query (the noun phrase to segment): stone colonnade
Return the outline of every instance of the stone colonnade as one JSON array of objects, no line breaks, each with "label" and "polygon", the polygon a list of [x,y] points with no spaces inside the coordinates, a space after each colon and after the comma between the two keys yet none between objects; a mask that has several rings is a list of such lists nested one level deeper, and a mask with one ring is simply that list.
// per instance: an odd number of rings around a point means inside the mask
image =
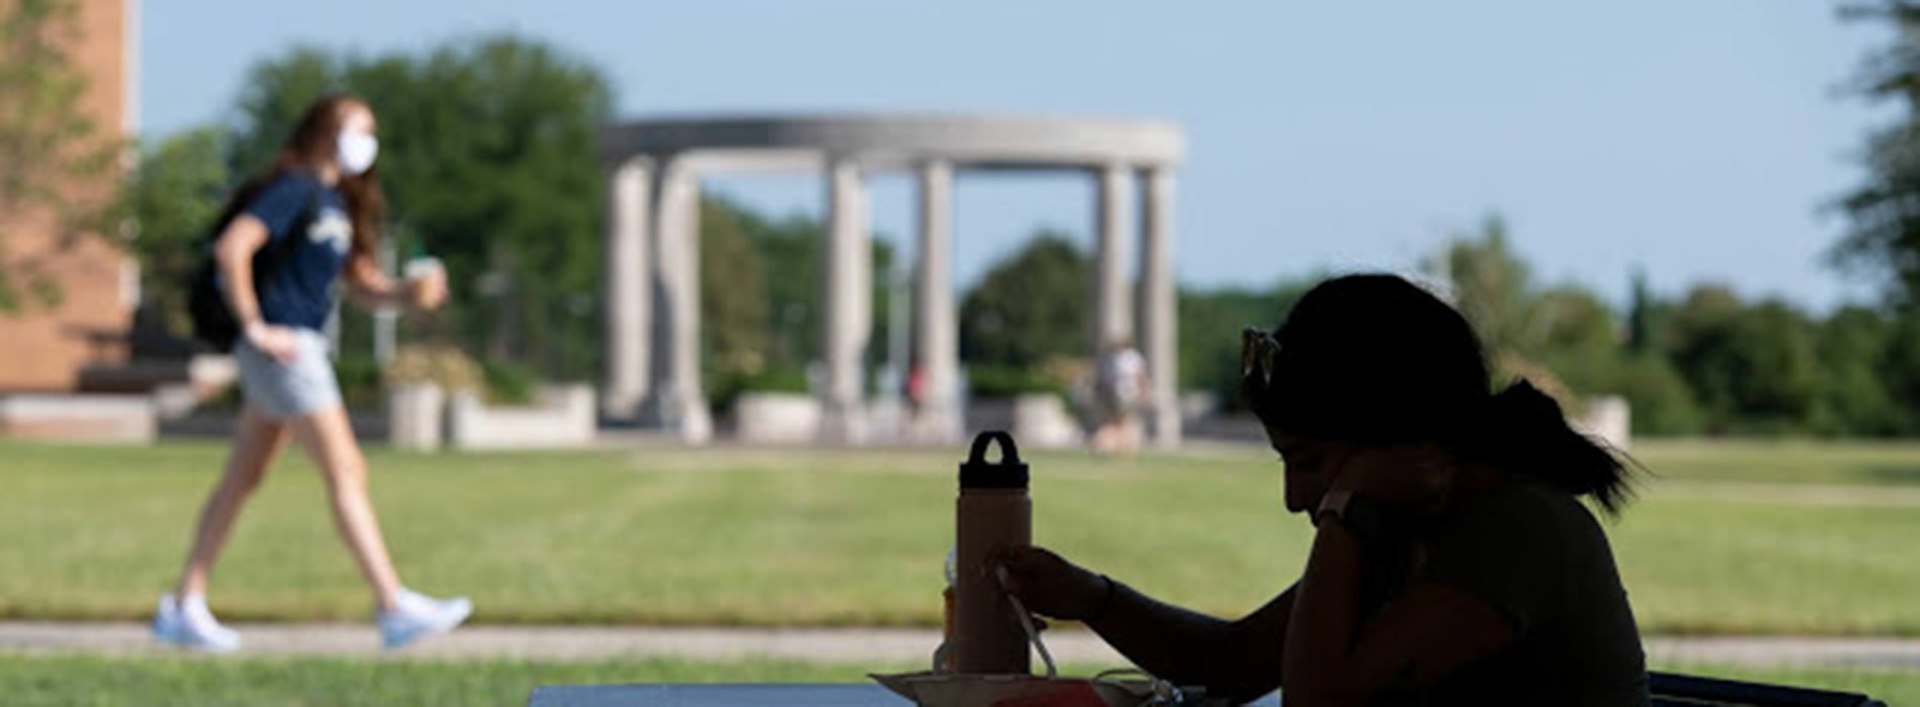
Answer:
[{"label": "stone colonnade", "polygon": [[[1181,434],[1176,393],[1176,307],[1173,274],[1173,171],[1184,145],[1179,129],[1163,123],[1060,119],[927,116],[841,116],[646,120],[609,126],[601,135],[608,189],[605,254],[605,415],[670,429],[687,443],[709,440],[713,427],[701,386],[698,253],[700,178],[704,175],[763,172],[821,173],[827,185],[827,231],[822,270],[820,441],[857,444],[867,440],[862,362],[872,325],[868,175],[888,171],[906,171],[917,176],[918,223],[913,307],[914,357],[926,391],[913,425],[918,438],[953,442],[960,430],[958,334],[952,275],[953,189],[957,172],[972,170],[1066,170],[1090,175],[1096,194],[1093,313],[1088,349],[1094,353],[1115,340],[1132,340],[1146,359],[1153,386],[1146,402],[1148,429],[1156,443],[1177,444]],[[1137,280],[1125,270],[1139,244]]]}]

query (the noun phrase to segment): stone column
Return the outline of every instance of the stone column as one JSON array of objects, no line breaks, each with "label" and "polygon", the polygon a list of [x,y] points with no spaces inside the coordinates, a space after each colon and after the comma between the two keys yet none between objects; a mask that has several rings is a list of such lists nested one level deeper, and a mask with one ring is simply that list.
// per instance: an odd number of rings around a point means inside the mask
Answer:
[{"label": "stone column", "polygon": [[1114,341],[1131,338],[1132,320],[1130,289],[1125,270],[1130,240],[1127,235],[1136,216],[1133,206],[1134,184],[1132,171],[1124,165],[1115,164],[1107,166],[1099,172],[1096,211],[1096,243],[1094,263],[1094,275],[1092,349],[1096,355]]},{"label": "stone column", "polygon": [[1178,393],[1177,295],[1173,264],[1172,214],[1174,182],[1170,167],[1160,166],[1146,171],[1146,195],[1142,257],[1140,261],[1142,308],[1140,344],[1151,379],[1147,420],[1154,443],[1161,446],[1176,446],[1182,435]]},{"label": "stone column", "polygon": [[635,159],[616,166],[608,175],[608,208],[605,233],[603,286],[605,315],[604,364],[606,388],[602,413],[611,419],[637,421],[648,391],[649,375],[652,279],[647,260],[651,186],[645,162]]},{"label": "stone column", "polygon": [[919,237],[915,305],[916,361],[925,391],[914,425],[916,440],[934,443],[959,442],[963,425],[958,396],[958,375],[957,315],[953,297],[951,251],[953,170],[949,162],[937,160],[924,163],[919,170]]},{"label": "stone column", "polygon": [[863,358],[871,329],[871,259],[865,187],[857,163],[837,156],[829,165],[828,232],[823,265],[822,359],[824,366],[820,439],[827,443],[856,444],[865,441]]},{"label": "stone column", "polygon": [[665,163],[658,180],[656,200],[654,318],[655,354],[653,358],[652,402],[648,407],[650,421],[677,433],[682,441],[693,444],[705,443],[711,437],[712,425],[703,390],[700,364],[699,192],[698,175],[683,165]]}]

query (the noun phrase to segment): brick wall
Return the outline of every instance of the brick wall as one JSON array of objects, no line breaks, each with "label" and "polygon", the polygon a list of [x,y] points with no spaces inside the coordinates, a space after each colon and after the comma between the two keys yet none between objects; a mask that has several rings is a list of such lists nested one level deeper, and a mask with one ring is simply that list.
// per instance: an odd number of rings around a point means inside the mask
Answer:
[{"label": "brick wall", "polygon": [[[62,302],[53,308],[34,306],[22,315],[0,315],[0,390],[72,390],[80,370],[90,364],[124,361],[125,347],[112,342],[130,326],[132,308],[130,279],[134,273],[129,259],[108,241],[89,235],[63,246],[48,214],[16,214],[0,223],[8,234],[0,251],[0,261],[11,265],[32,258],[59,283]],[[104,139],[121,139],[128,120],[129,15],[126,0],[78,0],[77,41],[70,55],[88,80],[88,91],[81,105]],[[102,184],[73,185],[84,194],[103,197],[115,187],[111,177]]]}]

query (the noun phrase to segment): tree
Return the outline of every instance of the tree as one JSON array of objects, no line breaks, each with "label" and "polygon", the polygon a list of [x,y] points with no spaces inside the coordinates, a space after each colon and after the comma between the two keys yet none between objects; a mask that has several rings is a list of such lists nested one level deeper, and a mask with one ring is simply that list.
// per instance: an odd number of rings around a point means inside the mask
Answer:
[{"label": "tree", "polygon": [[1481,336],[1496,382],[1512,377],[1526,377],[1564,399],[1563,404],[1574,405],[1580,396],[1615,392],[1622,345],[1619,325],[1615,313],[1587,288],[1569,284],[1543,290],[1536,288],[1529,265],[1509,248],[1509,231],[1503,219],[1496,214],[1487,216],[1476,232],[1457,234],[1441,254],[1426,261],[1425,270],[1449,284],[1453,304]]},{"label": "tree", "polygon": [[[97,126],[85,115],[81,102],[88,85],[85,77],[71,65],[65,48],[77,40],[76,6],[64,0],[0,0],[0,107],[0,212],[7,220],[0,224],[0,309],[0,314],[14,314],[31,305],[57,305],[61,295],[47,262],[73,246],[84,232],[107,232],[113,195],[95,187],[110,175],[122,145],[99,135]],[[56,234],[52,249],[21,254],[8,244],[10,231],[27,228],[43,229]]]},{"label": "tree", "polygon": [[[251,67],[235,106],[225,149],[230,173],[238,180],[259,174],[273,165],[284,142],[314,99],[330,91],[345,89],[341,61],[319,48],[301,46],[292,48],[279,58],[260,62]],[[382,158],[379,169],[387,172],[392,160]],[[384,106],[376,105],[374,109],[384,117]],[[382,133],[390,132],[390,126],[382,125]],[[393,145],[385,145],[382,149],[390,151]]]},{"label": "tree", "polygon": [[1709,432],[1749,431],[1768,432],[1800,431],[1808,427],[1818,393],[1820,369],[1813,324],[1803,314],[1783,302],[1770,301],[1748,308],[1729,290],[1719,286],[1699,286],[1673,314],[1673,360],[1705,408]]},{"label": "tree", "polygon": [[820,348],[820,301],[822,294],[822,264],[825,230],[819,221],[799,216],[770,220],[729,203],[744,233],[765,266],[765,295],[767,299],[767,354],[771,366],[802,368],[819,356]]},{"label": "tree", "polygon": [[1899,430],[1910,434],[1920,428],[1920,311],[1912,307],[1891,311],[1885,347],[1878,369],[1880,385],[1895,402]]},{"label": "tree", "polygon": [[1631,298],[1629,306],[1627,342],[1630,349],[1637,354],[1645,354],[1664,350],[1667,343],[1664,338],[1666,321],[1669,307],[1652,293],[1644,271],[1636,268],[1632,277]]},{"label": "tree", "polygon": [[190,329],[186,302],[188,278],[205,254],[204,242],[217,217],[231,179],[222,155],[222,131],[204,127],[173,136],[145,150],[124,191],[124,208],[137,226],[131,249],[141,264],[141,307],[138,316],[142,323],[172,334],[187,334]]},{"label": "tree", "polygon": [[1704,428],[1703,414],[1688,383],[1666,356],[1656,353],[1633,353],[1619,360],[1609,382],[1609,389],[1625,397],[1630,404],[1632,429],[1635,434],[1659,436],[1679,436],[1700,434]]},{"label": "tree", "polygon": [[1900,434],[1908,428],[1905,418],[1882,375],[1894,331],[1892,323],[1879,311],[1855,306],[1834,311],[1819,327],[1816,350],[1821,366],[1815,421],[1816,430],[1829,434],[1862,434],[1880,436]]},{"label": "tree", "polygon": [[1534,297],[1529,309],[1537,319],[1538,341],[1520,353],[1539,362],[1554,372],[1558,378],[1574,391],[1585,394],[1617,392],[1615,375],[1625,351],[1620,340],[1620,331],[1613,312],[1590,291],[1571,285],[1556,288]]},{"label": "tree", "polygon": [[1866,182],[1838,200],[1837,207],[1848,216],[1848,231],[1829,254],[1830,262],[1843,269],[1873,275],[1885,279],[1888,301],[1910,305],[1920,304],[1920,122],[1915,122],[1920,113],[1920,4],[1909,0],[1879,0],[1841,8],[1843,19],[1885,22],[1897,30],[1893,44],[1865,57],[1852,84],[1856,93],[1874,102],[1894,101],[1905,107],[1898,122],[1869,134],[1864,161],[1868,171]]},{"label": "tree", "polygon": [[767,286],[764,261],[744,232],[742,221],[750,215],[726,201],[711,199],[702,202],[700,220],[701,328],[705,386],[717,408],[727,408],[735,392],[767,368],[767,342],[769,338]]},{"label": "tree", "polygon": [[1733,345],[1743,354],[1736,382],[1739,410],[1750,424],[1757,424],[1764,430],[1804,430],[1814,408],[1819,386],[1821,363],[1815,347],[1816,326],[1805,314],[1786,302],[1771,299],[1745,312],[1734,332]]},{"label": "tree", "polygon": [[1210,290],[1182,289],[1178,298],[1180,389],[1211,392],[1225,408],[1239,408],[1239,396],[1242,332],[1249,325],[1272,331],[1300,297],[1320,278],[1315,278],[1285,281],[1267,289],[1223,288]]},{"label": "tree", "polygon": [[1478,331],[1489,354],[1497,356],[1505,352],[1523,353],[1532,349],[1538,342],[1537,317],[1529,267],[1508,248],[1508,232],[1504,219],[1493,213],[1485,218],[1477,233],[1457,233],[1444,253],[1426,263],[1425,270],[1447,282],[1450,287],[1454,305]]},{"label": "tree", "polygon": [[1033,370],[1054,356],[1083,357],[1088,353],[1091,326],[1088,297],[1092,290],[1092,274],[1090,260],[1063,233],[1042,229],[1020,250],[996,262],[963,299],[960,315],[960,344],[962,357],[970,363]]},{"label": "tree", "polygon": [[[803,375],[805,367],[820,355],[820,320],[825,229],[821,221],[796,214],[772,220],[724,198],[708,198],[709,206],[726,215],[717,217],[736,225],[760,264],[766,327],[761,345],[767,368],[782,378]],[[887,274],[894,266],[896,256],[890,242],[883,236],[870,239],[872,247],[874,324],[866,359],[871,365],[885,356],[884,343],[888,324]],[[725,272],[727,280],[739,279],[741,272]]]}]

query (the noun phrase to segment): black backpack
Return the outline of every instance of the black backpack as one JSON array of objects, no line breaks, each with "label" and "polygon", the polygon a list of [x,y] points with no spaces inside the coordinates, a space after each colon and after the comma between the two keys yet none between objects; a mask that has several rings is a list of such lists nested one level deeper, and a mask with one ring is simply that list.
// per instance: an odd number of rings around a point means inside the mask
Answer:
[{"label": "black backpack", "polygon": [[[218,239],[230,224],[273,179],[267,178],[243,187],[229,203],[204,240],[200,262],[190,277],[188,304],[193,338],[215,351],[230,352],[241,333],[220,284],[220,267],[214,251]],[[307,207],[296,221],[291,232],[277,239],[271,237],[252,257],[252,277],[257,298],[263,290],[263,286],[290,257],[302,233],[309,229],[317,215],[321,190],[316,189]]]}]

